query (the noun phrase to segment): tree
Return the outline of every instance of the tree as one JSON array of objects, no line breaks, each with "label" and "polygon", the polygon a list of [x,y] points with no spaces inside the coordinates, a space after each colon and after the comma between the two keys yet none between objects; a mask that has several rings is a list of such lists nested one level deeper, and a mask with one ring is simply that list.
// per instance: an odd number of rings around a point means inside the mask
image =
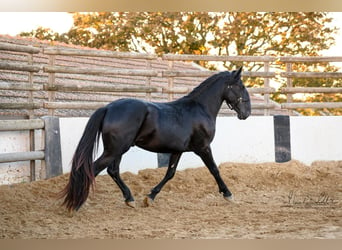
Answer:
[{"label": "tree", "polygon": [[[208,54],[231,55],[272,55],[276,56],[291,55],[300,55],[317,56],[321,50],[329,48],[334,42],[334,35],[338,29],[328,26],[332,20],[323,12],[311,12],[307,13],[299,12],[175,12],[94,12],[92,13],[73,13],[74,24],[68,33],[58,35],[49,33],[43,33],[39,30],[20,34],[24,36],[31,36],[46,40],[66,42],[91,47],[124,51],[146,51],[159,54],[168,53],[197,54],[204,55]],[[256,70],[262,66],[259,64],[245,65],[251,70]],[[226,63],[222,66],[229,68],[237,62]],[[204,64],[199,62],[202,66],[213,67],[213,65]]]},{"label": "tree", "polygon": [[51,30],[52,29],[42,27],[38,27],[37,29],[30,32],[23,32],[19,35],[25,37],[34,37],[41,40],[58,41],[62,42],[69,43],[69,38],[65,35],[67,34],[60,34]]},{"label": "tree", "polygon": [[268,55],[275,55],[279,56],[286,55],[308,55],[313,56],[318,55],[319,51],[329,48],[334,42],[333,35],[337,29],[326,26],[333,20],[328,18],[326,13],[318,12],[311,12],[307,13],[299,12],[262,12],[242,12],[234,13],[223,13],[221,17],[224,25],[218,31],[215,38],[216,47],[220,47],[223,54],[229,54]]},{"label": "tree", "polygon": [[[60,41],[79,45],[112,50],[146,52],[159,54],[170,53],[207,55],[212,54],[224,55],[283,56],[293,55],[300,56],[319,56],[321,51],[327,49],[334,44],[334,35],[338,29],[329,25],[332,20],[325,12],[195,12],[98,12],[93,13],[73,13],[74,25],[66,34],[57,34],[43,28],[27,33],[22,33],[21,36],[31,36],[52,41]],[[337,71],[337,68],[325,63],[317,64],[293,64],[294,69],[299,68],[303,71],[317,71],[322,68],[326,71]],[[301,79],[296,79],[293,86],[320,86],[323,82],[326,86],[341,85],[341,81],[326,80],[316,81]],[[241,62],[225,62],[220,65],[219,63],[195,62],[210,69],[224,68],[231,69],[241,65]],[[246,70],[255,71],[259,70],[263,67],[263,63],[242,63]],[[262,79],[249,79],[249,85],[263,85]],[[272,98],[279,102],[283,101],[284,96],[275,93]],[[325,96],[310,96],[310,100],[326,98]],[[281,64],[275,64],[279,68],[284,69],[285,65]],[[339,98],[330,95],[330,98]],[[281,82],[283,87],[286,82]]]},{"label": "tree", "polygon": [[321,12],[289,12],[189,12],[95,12],[91,13],[73,13],[74,24],[68,33],[52,37],[50,33],[44,34],[41,27],[36,31],[20,34],[24,36],[32,36],[41,39],[58,41],[68,39],[69,43],[84,45],[92,47],[130,51],[150,51],[158,54],[167,53],[206,54],[214,52],[223,55],[308,55],[313,56],[318,55],[321,50],[329,48],[334,42],[333,36],[337,29],[327,25],[333,20],[327,17],[327,13]]},{"label": "tree", "polygon": [[[157,12],[155,13],[137,13],[137,17],[141,18],[145,21],[142,26],[135,28],[136,36],[140,37],[152,49],[154,53],[161,54],[169,53],[180,54],[189,54],[204,55],[209,54],[210,48],[209,40],[218,25],[219,19],[219,15],[215,15],[208,13],[204,13],[190,12],[186,13],[176,12],[163,13]],[[210,67],[207,62],[195,62],[205,67]]]},{"label": "tree", "polygon": [[138,49],[134,43],[135,36],[134,27],[130,13],[118,13],[100,12],[98,13],[86,13],[88,14],[74,13],[73,16],[74,22],[73,26],[65,35],[70,38],[68,42],[72,44],[85,46],[89,47],[106,49],[110,50],[127,51],[137,51]]},{"label": "tree", "polygon": [[[327,17],[327,13],[317,12],[311,12],[307,13],[299,12],[262,12],[264,13],[256,12],[231,12],[227,13],[221,13],[222,27],[215,32],[215,37],[211,42],[212,46],[218,49],[218,54],[231,55],[259,55],[282,56],[290,55],[317,56],[321,50],[328,49],[334,42],[334,35],[337,29],[327,26],[333,20]],[[252,67],[258,67],[256,64]]]}]

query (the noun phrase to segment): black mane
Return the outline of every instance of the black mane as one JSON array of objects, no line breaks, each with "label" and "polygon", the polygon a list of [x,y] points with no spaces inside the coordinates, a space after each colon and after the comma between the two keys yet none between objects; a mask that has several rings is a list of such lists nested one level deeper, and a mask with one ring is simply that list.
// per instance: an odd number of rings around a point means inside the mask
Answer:
[{"label": "black mane", "polygon": [[204,81],[198,86],[193,89],[188,95],[184,96],[184,98],[188,98],[193,99],[197,97],[202,93],[215,82],[221,78],[227,77],[231,75],[229,71],[223,71],[225,72],[220,72],[211,76]]}]

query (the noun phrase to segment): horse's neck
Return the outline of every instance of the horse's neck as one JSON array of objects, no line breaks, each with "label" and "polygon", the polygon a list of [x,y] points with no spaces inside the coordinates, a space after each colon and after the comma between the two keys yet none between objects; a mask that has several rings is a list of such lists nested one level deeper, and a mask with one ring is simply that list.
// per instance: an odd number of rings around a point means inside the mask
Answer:
[{"label": "horse's neck", "polygon": [[208,114],[214,118],[216,118],[221,107],[223,102],[223,100],[221,96],[215,96],[217,97],[213,97],[206,99],[208,100],[202,100],[205,101],[201,104],[205,107],[206,107]]},{"label": "horse's neck", "polygon": [[208,89],[202,92],[193,99],[195,99],[197,103],[201,104],[201,106],[205,108],[207,113],[212,117],[215,119],[222,105],[223,101],[222,95],[223,93],[223,85],[218,83],[209,87]]}]

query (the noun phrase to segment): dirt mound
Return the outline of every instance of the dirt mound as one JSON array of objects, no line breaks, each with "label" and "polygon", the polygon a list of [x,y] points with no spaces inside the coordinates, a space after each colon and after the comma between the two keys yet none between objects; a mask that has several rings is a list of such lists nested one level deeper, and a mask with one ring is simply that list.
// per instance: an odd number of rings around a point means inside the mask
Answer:
[{"label": "dirt mound", "polygon": [[220,166],[221,175],[236,198],[236,204],[229,203],[223,199],[213,178],[205,167],[178,171],[173,179],[168,183],[157,197],[153,206],[147,208],[143,207],[143,199],[150,189],[160,181],[165,173],[165,169],[148,169],[140,171],[137,175],[123,172],[122,177],[130,188],[136,200],[137,206],[134,210],[125,205],[121,193],[109,176],[97,176],[95,192],[91,194],[85,205],[77,213],[69,214],[60,205],[62,200],[56,200],[56,195],[66,184],[69,176],[65,175],[48,180],[29,183],[0,186],[0,238],[115,238],[237,238],[342,238],[342,162],[316,162],[310,166],[294,161],[281,164],[272,163],[254,164],[225,163]]}]

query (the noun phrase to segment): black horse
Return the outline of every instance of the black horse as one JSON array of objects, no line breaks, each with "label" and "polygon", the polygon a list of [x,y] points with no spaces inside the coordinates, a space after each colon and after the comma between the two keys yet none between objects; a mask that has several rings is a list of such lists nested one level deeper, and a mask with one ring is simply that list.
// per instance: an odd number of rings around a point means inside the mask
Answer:
[{"label": "black horse", "polygon": [[[137,146],[148,151],[171,154],[166,174],[162,181],[152,189],[145,199],[145,205],[150,205],[162,188],[174,175],[180,158],[183,152],[192,151],[201,158],[217,182],[220,191],[227,200],[232,200],[232,194],[227,187],[221,177],[212,155],[210,144],[214,138],[216,117],[224,100],[228,107],[236,111],[239,119],[245,119],[251,114],[251,107],[249,95],[241,80],[241,68],[235,71],[220,72],[208,78],[187,95],[175,101],[164,103],[147,102],[135,99],[121,99],[113,102],[102,108],[96,110],[89,120],[73,157],[71,171],[68,184],[61,193],[64,198],[63,204],[69,211],[78,210],[88,197],[89,190],[98,174],[106,168],[108,173],[120,188],[123,194],[126,204],[132,207],[136,206],[130,190],[119,175],[119,166],[123,154],[133,146]],[[104,148],[103,154],[93,163],[93,159],[101,132]]]}]

